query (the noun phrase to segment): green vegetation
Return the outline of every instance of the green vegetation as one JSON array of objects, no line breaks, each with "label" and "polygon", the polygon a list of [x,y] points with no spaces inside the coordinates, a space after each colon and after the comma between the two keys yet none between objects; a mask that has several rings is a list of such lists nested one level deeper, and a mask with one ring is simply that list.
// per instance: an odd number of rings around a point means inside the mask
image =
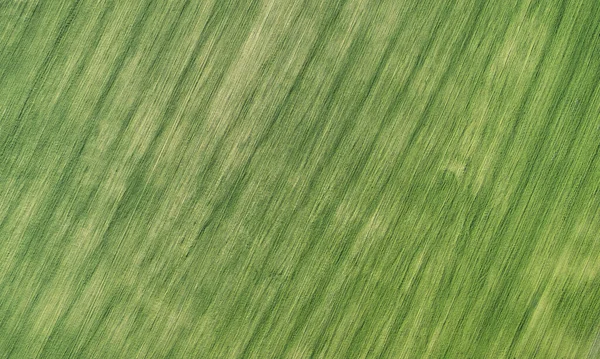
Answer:
[{"label": "green vegetation", "polygon": [[600,356],[600,5],[597,0],[504,1],[428,0],[205,0],[140,1],[0,0],[0,358],[596,358]]}]

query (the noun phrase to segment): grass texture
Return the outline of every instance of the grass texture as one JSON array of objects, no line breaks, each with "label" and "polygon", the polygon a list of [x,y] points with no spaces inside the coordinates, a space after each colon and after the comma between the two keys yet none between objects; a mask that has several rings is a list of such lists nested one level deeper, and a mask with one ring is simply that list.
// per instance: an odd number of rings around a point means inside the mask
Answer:
[{"label": "grass texture", "polygon": [[463,0],[137,0],[0,0],[0,358],[600,358],[600,3],[596,0],[501,1]]}]

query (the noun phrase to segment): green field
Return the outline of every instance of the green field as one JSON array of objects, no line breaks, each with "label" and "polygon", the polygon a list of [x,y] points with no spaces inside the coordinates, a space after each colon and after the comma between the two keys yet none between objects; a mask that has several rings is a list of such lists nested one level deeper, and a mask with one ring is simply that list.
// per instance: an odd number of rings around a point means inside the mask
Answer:
[{"label": "green field", "polygon": [[0,0],[0,358],[600,358],[600,2],[596,0],[446,0],[137,0]]}]

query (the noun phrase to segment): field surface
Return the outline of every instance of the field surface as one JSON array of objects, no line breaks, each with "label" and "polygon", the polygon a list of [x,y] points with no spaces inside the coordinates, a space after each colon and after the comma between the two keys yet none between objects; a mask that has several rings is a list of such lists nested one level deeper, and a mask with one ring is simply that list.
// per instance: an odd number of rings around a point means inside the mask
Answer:
[{"label": "field surface", "polygon": [[51,0],[0,0],[0,358],[600,358],[600,2],[596,0],[501,1],[431,0]]}]

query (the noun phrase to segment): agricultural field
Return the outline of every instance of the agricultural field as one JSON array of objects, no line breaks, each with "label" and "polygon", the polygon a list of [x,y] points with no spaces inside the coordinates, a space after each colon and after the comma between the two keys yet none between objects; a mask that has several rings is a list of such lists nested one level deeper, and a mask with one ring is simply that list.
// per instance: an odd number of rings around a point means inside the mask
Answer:
[{"label": "agricultural field", "polygon": [[0,358],[600,358],[600,2],[596,0],[501,1],[431,0],[87,0],[0,0]]}]

